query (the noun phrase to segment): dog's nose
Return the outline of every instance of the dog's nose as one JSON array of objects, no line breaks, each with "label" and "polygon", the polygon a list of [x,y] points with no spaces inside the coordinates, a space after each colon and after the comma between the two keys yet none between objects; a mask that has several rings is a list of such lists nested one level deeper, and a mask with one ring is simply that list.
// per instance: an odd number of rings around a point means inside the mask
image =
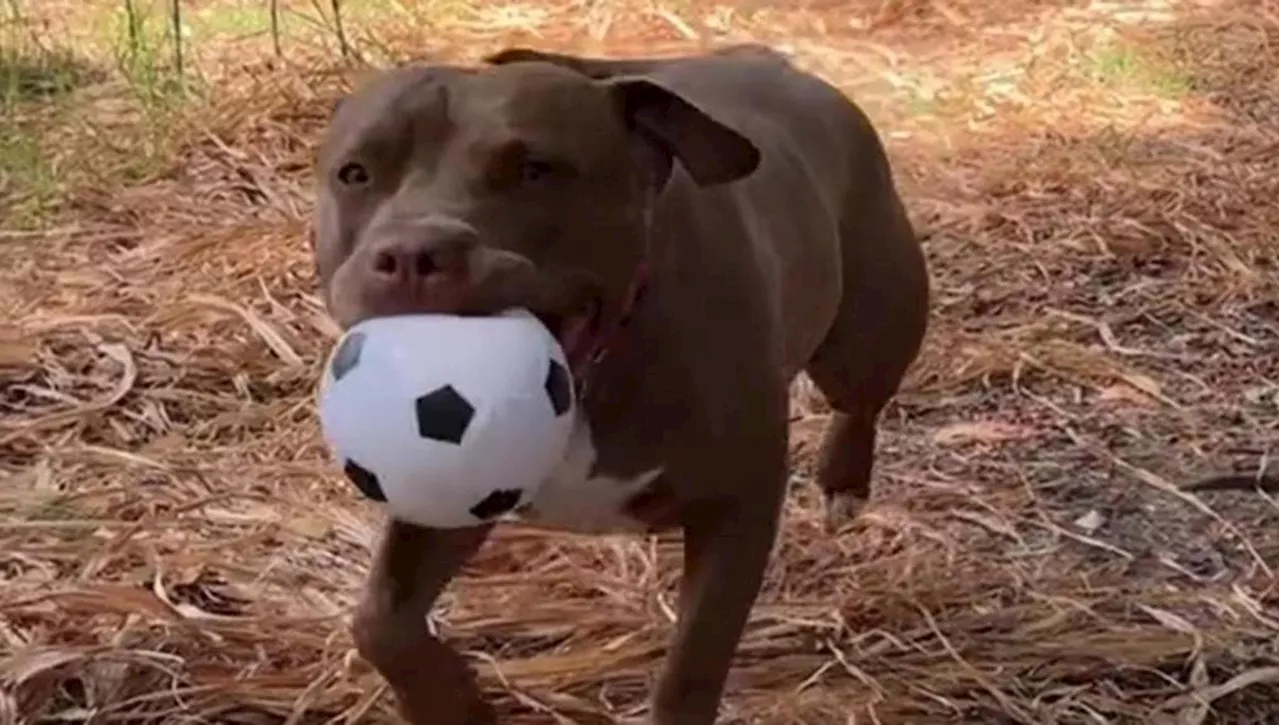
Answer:
[{"label": "dog's nose", "polygon": [[476,234],[472,230],[461,228],[438,229],[411,239],[402,238],[387,240],[373,249],[370,257],[371,273],[384,284],[396,285],[421,283],[440,275],[462,278],[468,273],[468,257],[477,244]]}]

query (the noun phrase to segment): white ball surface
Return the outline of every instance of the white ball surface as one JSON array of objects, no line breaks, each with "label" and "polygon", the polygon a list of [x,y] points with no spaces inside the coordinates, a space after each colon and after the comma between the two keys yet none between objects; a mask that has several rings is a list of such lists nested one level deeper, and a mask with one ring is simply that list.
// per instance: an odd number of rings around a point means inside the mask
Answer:
[{"label": "white ball surface", "polygon": [[392,518],[433,528],[467,527],[490,521],[530,500],[566,453],[576,411],[573,383],[563,350],[552,334],[527,311],[514,310],[492,317],[421,315],[374,318],[353,326],[342,336],[327,362],[319,394],[319,418],[324,439],[349,478],[367,497],[384,501]]}]

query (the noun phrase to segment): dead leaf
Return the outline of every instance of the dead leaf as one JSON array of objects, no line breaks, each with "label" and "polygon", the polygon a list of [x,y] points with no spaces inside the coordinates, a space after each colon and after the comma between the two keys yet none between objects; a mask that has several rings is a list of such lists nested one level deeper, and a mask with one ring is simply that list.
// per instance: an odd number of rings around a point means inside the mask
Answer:
[{"label": "dead leaf", "polygon": [[1143,604],[1137,604],[1138,607],[1162,625],[1174,631],[1193,636],[1198,642],[1200,638],[1200,632],[1193,624],[1181,616],[1166,610]]},{"label": "dead leaf", "polygon": [[1145,407],[1149,407],[1153,405],[1152,399],[1130,385],[1124,384],[1115,384],[1102,389],[1098,396],[1099,401],[1129,403]]},{"label": "dead leaf", "polygon": [[1185,407],[1163,393],[1160,384],[1154,379],[1146,375],[1131,373],[1124,373],[1119,376],[1124,382],[1142,392],[1176,409],[1182,409]]},{"label": "dead leaf", "polygon": [[1180,710],[1178,722],[1193,725],[1202,722],[1212,704],[1216,700],[1249,687],[1260,684],[1274,683],[1280,674],[1280,668],[1272,667],[1264,667],[1238,674],[1222,684],[1198,687],[1192,691],[1175,697],[1165,702],[1161,709],[1166,711],[1176,709]]},{"label": "dead leaf", "polygon": [[956,445],[968,443],[996,443],[1029,438],[1035,434],[1035,430],[1030,427],[996,421],[975,421],[957,423],[943,427],[934,433],[933,442],[940,445]]},{"label": "dead leaf", "polygon": [[793,455],[801,451],[810,450],[820,445],[825,428],[827,424],[828,418],[824,416],[807,416],[791,424],[790,437],[790,446]]},{"label": "dead leaf", "polygon": [[1093,533],[1103,525],[1104,519],[1100,512],[1096,510],[1091,510],[1073,522],[1076,527],[1088,533]]},{"label": "dead leaf", "polygon": [[61,648],[33,649],[15,654],[6,661],[0,673],[5,681],[12,685],[20,685],[38,675],[86,658],[86,652]]},{"label": "dead leaf", "polygon": [[38,366],[37,355],[40,349],[35,343],[6,336],[0,334],[0,369],[7,368],[33,368]]},{"label": "dead leaf", "polygon": [[319,516],[304,516],[289,517],[281,523],[284,528],[303,537],[313,539],[321,539],[326,537],[333,531],[333,526],[330,521]]}]

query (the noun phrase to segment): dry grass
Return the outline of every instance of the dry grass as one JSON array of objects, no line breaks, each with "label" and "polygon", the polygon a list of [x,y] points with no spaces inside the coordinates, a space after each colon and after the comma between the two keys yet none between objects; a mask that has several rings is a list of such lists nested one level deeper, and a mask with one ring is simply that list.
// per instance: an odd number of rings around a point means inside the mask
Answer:
[{"label": "dry grass", "polygon": [[[823,536],[807,465],[824,410],[802,384],[796,389],[796,482],[779,551],[732,676],[726,716],[736,723],[1263,723],[1277,718],[1277,511],[1275,498],[1255,493],[1178,494],[1173,488],[1205,473],[1273,468],[1277,444],[1277,160],[1276,11],[1249,2],[1070,7],[1041,2],[1008,3],[996,14],[975,2],[716,6],[685,4],[510,5],[481,12],[437,2],[427,20],[356,26],[359,41],[468,59],[509,40],[624,54],[754,38],[786,44],[799,60],[855,92],[884,129],[931,258],[938,299],[928,349],[884,424],[876,501],[862,520],[837,537]],[[0,206],[14,223],[0,230],[0,548],[0,722],[392,723],[391,706],[378,678],[354,654],[345,627],[379,520],[330,469],[317,438],[311,398],[317,363],[334,334],[316,301],[306,247],[310,153],[330,101],[352,74],[309,64],[304,50],[282,62],[246,62],[243,37],[195,55],[216,93],[160,112],[122,96],[110,82],[79,91],[76,113],[30,105],[8,118],[13,130],[38,130],[50,207],[16,227],[33,193],[20,176],[0,176]],[[437,626],[470,655],[510,723],[606,723],[640,712],[671,623],[677,541],[574,537],[508,527],[477,558],[437,611]]]}]

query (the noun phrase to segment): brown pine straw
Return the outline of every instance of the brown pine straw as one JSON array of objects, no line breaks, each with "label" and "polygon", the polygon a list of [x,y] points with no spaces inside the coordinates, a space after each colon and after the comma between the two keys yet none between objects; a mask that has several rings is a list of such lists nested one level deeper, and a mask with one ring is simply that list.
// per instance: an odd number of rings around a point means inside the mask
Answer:
[{"label": "brown pine straw", "polygon": [[[427,26],[350,27],[352,41],[469,60],[508,41],[621,54],[660,52],[753,38],[776,43],[860,97],[883,130],[931,259],[936,309],[927,349],[883,424],[875,501],[860,521],[827,536],[808,468],[826,408],[802,380],[795,393],[795,485],[778,551],[731,676],[725,723],[1263,723],[1277,718],[1277,505],[1269,493],[1178,491],[1199,475],[1274,469],[1277,426],[1277,170],[1275,13],[1252,4],[1109,6],[893,2],[837,9],[819,3],[730,13],[695,5],[543,5],[535,39],[476,10]],[[355,653],[346,626],[378,528],[378,511],[357,499],[324,457],[312,407],[316,370],[336,332],[317,302],[307,248],[311,152],[335,94],[355,76],[296,52],[266,69],[238,46],[213,78],[217,92],[158,127],[126,103],[102,100],[83,119],[47,130],[47,154],[90,161],[45,229],[0,228],[0,684],[0,723],[395,723],[383,683]],[[577,537],[513,526],[503,529],[442,600],[431,624],[469,655],[508,723],[611,723],[641,716],[674,616],[679,539]],[[1088,78],[1072,49],[1116,32],[1178,69],[1179,90],[1170,94],[1158,78]],[[159,166],[135,172],[143,132]]]}]

